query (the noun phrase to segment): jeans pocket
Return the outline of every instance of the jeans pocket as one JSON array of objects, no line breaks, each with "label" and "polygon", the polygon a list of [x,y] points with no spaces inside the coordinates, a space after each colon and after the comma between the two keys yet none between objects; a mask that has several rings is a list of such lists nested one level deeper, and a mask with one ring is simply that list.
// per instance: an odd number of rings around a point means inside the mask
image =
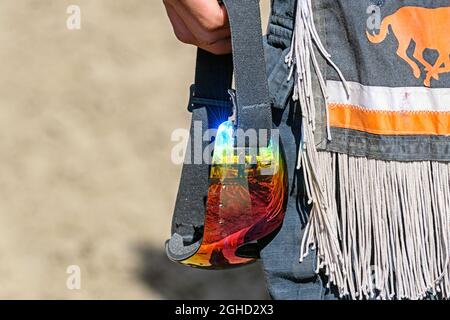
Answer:
[{"label": "jeans pocket", "polygon": [[288,79],[289,75],[289,67],[285,61],[285,57],[289,52],[290,48],[284,49],[277,48],[270,45],[265,41],[266,68],[267,70],[269,90],[275,108],[284,109],[287,105],[292,94],[293,88],[293,79]]}]

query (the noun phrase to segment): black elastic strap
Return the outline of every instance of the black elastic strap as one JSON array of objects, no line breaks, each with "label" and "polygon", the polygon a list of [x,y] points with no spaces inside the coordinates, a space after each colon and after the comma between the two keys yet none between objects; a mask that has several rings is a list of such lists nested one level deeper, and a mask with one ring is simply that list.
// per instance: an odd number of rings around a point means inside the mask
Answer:
[{"label": "black elastic strap", "polygon": [[203,98],[216,100],[229,101],[228,89],[231,88],[233,69],[233,64],[232,55],[214,55],[201,49],[198,49],[197,56],[196,71],[195,78],[196,96]]},{"label": "black elastic strap", "polygon": [[[202,234],[195,234],[200,232],[204,222],[206,196],[208,192],[209,182],[209,165],[204,162],[202,155],[209,142],[203,141],[202,137],[209,128],[215,128],[223,122],[227,120],[231,113],[232,107],[228,90],[232,86],[233,64],[231,55],[217,56],[198,48],[195,78],[195,83],[192,87],[190,100],[188,108],[192,113],[192,118],[190,132],[190,138],[182,171],[172,224],[172,234],[177,234],[182,236],[186,242],[194,242],[201,239]],[[192,239],[185,239],[189,235],[194,235]],[[198,144],[199,139],[202,139],[202,144]],[[173,251],[180,252],[181,249]]]}]

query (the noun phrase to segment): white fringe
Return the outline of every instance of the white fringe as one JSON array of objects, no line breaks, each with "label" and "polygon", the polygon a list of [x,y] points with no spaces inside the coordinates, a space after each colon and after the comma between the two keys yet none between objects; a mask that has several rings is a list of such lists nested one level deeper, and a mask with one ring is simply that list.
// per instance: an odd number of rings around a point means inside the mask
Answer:
[{"label": "white fringe", "polygon": [[[335,255],[342,257],[343,263],[336,269],[329,269],[329,280],[337,286],[342,296],[348,296],[354,299],[420,299],[440,293],[443,298],[450,298],[449,264],[450,250],[450,164],[437,162],[401,162],[373,160],[328,152],[319,152],[319,164],[327,182],[326,195],[330,210],[328,219],[337,233],[339,244],[339,250]],[[316,245],[319,251],[319,261],[321,268],[331,265],[329,247],[321,245],[322,238],[328,236],[313,219],[309,228],[308,241],[302,249],[304,255],[310,245]]]},{"label": "white fringe", "polygon": [[[292,49],[286,60],[291,67],[291,75],[295,80],[294,100],[298,100],[302,115],[302,141],[299,152],[298,168],[303,170],[307,195],[312,209],[301,248],[301,261],[308,253],[310,248],[317,248],[318,262],[317,271],[324,269],[330,284],[334,284],[342,297],[392,299],[418,299],[439,293],[445,298],[450,298],[449,263],[450,251],[449,242],[450,228],[450,165],[446,163],[430,162],[390,162],[360,158],[326,152],[318,152],[314,141],[315,121],[315,108],[313,96],[311,62],[317,74],[323,95],[327,99],[325,82],[314,53],[314,46],[338,72],[348,92],[347,84],[340,70],[331,60],[320,40],[314,24],[311,0],[298,0],[296,25],[292,42]],[[331,139],[329,125],[327,125],[328,138]]]}]

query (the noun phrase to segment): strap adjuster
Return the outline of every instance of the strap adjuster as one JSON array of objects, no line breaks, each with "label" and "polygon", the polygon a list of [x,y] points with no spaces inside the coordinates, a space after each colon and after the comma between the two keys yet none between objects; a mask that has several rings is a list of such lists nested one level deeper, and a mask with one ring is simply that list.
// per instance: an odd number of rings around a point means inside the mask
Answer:
[{"label": "strap adjuster", "polygon": [[207,107],[228,108],[230,109],[233,108],[233,103],[230,97],[230,100],[220,100],[205,98],[197,97],[195,94],[195,85],[193,84],[190,88],[190,97],[188,105],[188,112],[192,112],[197,109]]}]

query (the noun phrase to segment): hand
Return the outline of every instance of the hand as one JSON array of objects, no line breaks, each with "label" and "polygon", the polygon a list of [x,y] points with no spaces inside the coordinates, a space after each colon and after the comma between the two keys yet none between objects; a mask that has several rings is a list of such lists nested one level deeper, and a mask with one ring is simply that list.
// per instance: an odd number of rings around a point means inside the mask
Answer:
[{"label": "hand", "polygon": [[225,6],[216,0],[163,0],[165,6],[176,36],[181,42],[194,45],[199,47],[214,54],[220,55],[230,53],[232,48],[231,45],[231,35],[227,12]]}]

